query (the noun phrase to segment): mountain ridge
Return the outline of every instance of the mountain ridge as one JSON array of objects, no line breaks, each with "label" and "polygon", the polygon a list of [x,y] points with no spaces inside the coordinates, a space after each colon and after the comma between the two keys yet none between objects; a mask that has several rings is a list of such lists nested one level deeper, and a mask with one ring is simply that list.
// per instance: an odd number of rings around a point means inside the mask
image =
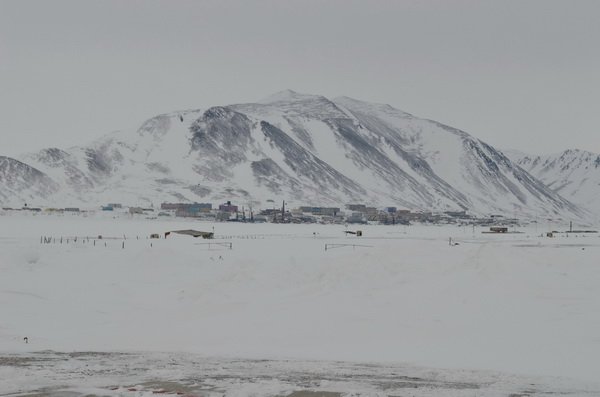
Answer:
[{"label": "mountain ridge", "polygon": [[504,151],[515,163],[542,181],[550,188],[557,193],[571,201],[590,210],[596,214],[600,213],[600,154],[580,149],[567,149],[561,152],[544,155],[532,155],[514,149]]},{"label": "mountain ridge", "polygon": [[[415,210],[468,210],[474,213],[501,212],[524,215],[543,212],[550,216],[583,216],[584,211],[554,192],[494,148],[463,131],[432,120],[422,119],[386,104],[371,103],[347,97],[329,98],[286,90],[254,103],[236,104],[161,114],[147,120],[136,130],[108,134],[95,140],[88,145],[66,149],[50,148],[24,155],[17,159],[42,173],[48,180],[38,200],[54,204],[65,202],[98,203],[119,201],[146,205],[163,201],[232,201],[258,206],[271,199],[280,199],[304,205],[341,205],[352,202],[395,206]],[[0,191],[5,202],[36,198],[36,194],[7,185],[8,176],[0,173]]]}]

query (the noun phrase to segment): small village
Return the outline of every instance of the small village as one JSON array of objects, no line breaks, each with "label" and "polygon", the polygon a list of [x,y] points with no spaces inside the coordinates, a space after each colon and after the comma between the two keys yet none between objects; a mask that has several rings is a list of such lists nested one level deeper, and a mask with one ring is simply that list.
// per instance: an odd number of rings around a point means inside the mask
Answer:
[{"label": "small village", "polygon": [[237,205],[230,201],[215,205],[207,203],[162,202],[158,208],[151,207],[129,206],[119,203],[110,203],[93,208],[67,207],[61,208],[24,205],[20,208],[2,207],[3,213],[22,212],[49,214],[65,214],[116,213],[153,219],[164,218],[187,218],[201,221],[220,222],[309,224],[375,224],[388,225],[437,224],[442,225],[446,224],[488,226],[516,226],[525,222],[516,218],[499,214],[490,214],[485,216],[469,214],[467,210],[453,211],[417,211],[398,208],[394,206],[378,207],[360,203],[347,204],[343,207],[301,206],[290,208],[284,200],[279,207],[272,200],[268,200],[272,203],[271,208],[255,209],[249,207]]}]

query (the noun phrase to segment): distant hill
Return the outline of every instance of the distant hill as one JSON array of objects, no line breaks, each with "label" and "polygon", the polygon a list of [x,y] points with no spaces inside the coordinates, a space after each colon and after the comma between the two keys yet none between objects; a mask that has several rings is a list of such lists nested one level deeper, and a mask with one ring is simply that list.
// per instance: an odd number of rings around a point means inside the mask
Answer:
[{"label": "distant hill", "polygon": [[115,202],[147,205],[164,201],[201,201],[218,202],[228,200],[255,206],[266,205],[267,200],[286,200],[292,205],[339,205],[362,202],[418,210],[466,210],[481,214],[502,212],[519,216],[538,215],[573,217],[583,216],[584,212],[513,162],[500,151],[462,131],[431,120],[422,119],[387,105],[366,102],[346,97],[332,99],[286,90],[258,102],[175,112],[156,116],[146,121],[136,130],[109,134],[85,146],[65,149],[51,148],[21,156],[18,160],[4,158],[5,165],[0,170],[0,197],[5,204],[27,201],[58,205]]},{"label": "distant hill", "polygon": [[542,181],[554,191],[567,199],[600,215],[600,155],[586,151],[575,149],[569,149],[560,153],[542,156],[527,154],[513,150],[504,151],[509,158],[531,174]]}]

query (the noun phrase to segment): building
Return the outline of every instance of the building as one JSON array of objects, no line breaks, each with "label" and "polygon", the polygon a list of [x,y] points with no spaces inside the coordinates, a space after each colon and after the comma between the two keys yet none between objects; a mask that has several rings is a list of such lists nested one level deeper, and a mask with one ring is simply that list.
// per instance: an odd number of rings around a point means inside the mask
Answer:
[{"label": "building", "polygon": [[212,203],[161,203],[161,210],[170,210],[192,212],[210,212],[212,209]]},{"label": "building", "polygon": [[175,211],[175,216],[186,217],[198,217],[204,214],[210,213],[212,210],[212,203],[161,203],[161,210],[166,211]]},{"label": "building", "polygon": [[462,219],[469,218],[469,217],[464,209],[463,211],[446,211],[443,213],[450,217],[455,218]]},{"label": "building", "polygon": [[367,222],[365,217],[363,213],[361,212],[352,212],[352,214],[346,218],[346,222],[352,224],[366,224]]},{"label": "building", "polygon": [[231,204],[231,201],[227,201],[226,203],[219,205],[219,211],[224,212],[230,212],[230,213],[234,212],[238,212],[238,206],[234,205]]},{"label": "building", "polygon": [[337,216],[340,212],[340,208],[336,207],[315,207],[303,206],[299,208],[301,212],[305,213],[309,213],[313,215],[328,216]]},{"label": "building", "polygon": [[366,205],[362,204],[347,204],[345,208],[351,211],[364,212],[366,212]]}]

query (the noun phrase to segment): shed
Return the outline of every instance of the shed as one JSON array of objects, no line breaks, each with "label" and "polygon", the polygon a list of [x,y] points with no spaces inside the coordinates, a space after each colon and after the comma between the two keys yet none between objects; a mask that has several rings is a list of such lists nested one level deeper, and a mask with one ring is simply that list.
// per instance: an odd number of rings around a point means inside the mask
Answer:
[{"label": "shed", "polygon": [[197,238],[197,237],[201,237],[205,239],[210,239],[214,238],[214,233],[212,232],[197,231],[197,230],[188,229],[186,230],[178,230],[165,233],[165,237],[166,237],[171,233],[173,233],[187,235]]}]

